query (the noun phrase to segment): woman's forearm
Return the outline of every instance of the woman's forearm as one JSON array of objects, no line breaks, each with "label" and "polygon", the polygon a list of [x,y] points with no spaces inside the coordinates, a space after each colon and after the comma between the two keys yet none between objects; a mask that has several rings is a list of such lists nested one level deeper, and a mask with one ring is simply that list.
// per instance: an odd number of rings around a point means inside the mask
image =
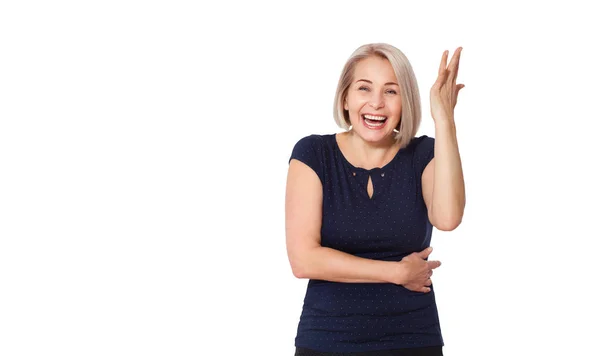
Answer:
[{"label": "woman's forearm", "polygon": [[434,165],[434,177],[431,220],[436,222],[436,226],[444,226],[451,230],[460,224],[463,216],[465,205],[465,187],[461,159],[459,153],[455,124],[453,118],[442,120],[436,120],[435,128]]},{"label": "woman's forearm", "polygon": [[397,262],[382,261],[359,257],[341,251],[326,247],[315,247],[309,251],[305,251],[301,271],[297,277],[301,278],[314,279],[350,283],[393,283],[400,284],[401,280],[401,270],[402,266]]}]

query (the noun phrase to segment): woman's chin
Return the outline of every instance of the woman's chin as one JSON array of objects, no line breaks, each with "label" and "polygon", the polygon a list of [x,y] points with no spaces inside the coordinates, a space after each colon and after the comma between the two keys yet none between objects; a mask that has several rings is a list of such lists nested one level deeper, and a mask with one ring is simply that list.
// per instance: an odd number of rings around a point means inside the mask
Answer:
[{"label": "woman's chin", "polygon": [[394,135],[395,133],[391,130],[377,130],[377,131],[365,129],[366,128],[361,128],[360,132],[358,132],[361,137],[366,141],[371,142],[377,142],[388,139],[389,137]]}]

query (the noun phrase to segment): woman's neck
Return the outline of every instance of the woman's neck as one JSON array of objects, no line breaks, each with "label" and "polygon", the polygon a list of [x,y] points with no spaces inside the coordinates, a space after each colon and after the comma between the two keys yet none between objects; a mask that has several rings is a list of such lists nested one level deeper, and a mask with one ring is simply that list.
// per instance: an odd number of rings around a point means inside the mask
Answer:
[{"label": "woman's neck", "polygon": [[366,141],[359,136],[354,131],[350,130],[347,134],[347,142],[353,159],[361,166],[367,169],[384,166],[392,160],[399,150],[399,145],[392,135],[385,139],[377,142],[370,142]]}]

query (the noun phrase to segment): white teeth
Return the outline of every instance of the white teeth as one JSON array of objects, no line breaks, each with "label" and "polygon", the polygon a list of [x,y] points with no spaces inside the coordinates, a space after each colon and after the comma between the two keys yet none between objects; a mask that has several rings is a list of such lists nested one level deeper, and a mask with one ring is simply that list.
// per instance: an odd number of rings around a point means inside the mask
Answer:
[{"label": "white teeth", "polygon": [[371,127],[376,127],[384,125],[384,123],[382,122],[376,124],[372,124],[366,121],[365,122],[366,124]]},{"label": "white teeth", "polygon": [[362,115],[366,118],[372,120],[383,121],[388,117],[380,116],[364,115]]}]

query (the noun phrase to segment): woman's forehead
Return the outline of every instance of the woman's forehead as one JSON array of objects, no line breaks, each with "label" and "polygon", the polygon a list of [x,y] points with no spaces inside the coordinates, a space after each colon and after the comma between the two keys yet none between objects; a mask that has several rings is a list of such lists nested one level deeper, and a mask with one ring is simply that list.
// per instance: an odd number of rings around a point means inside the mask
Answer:
[{"label": "woman's forehead", "polygon": [[369,57],[357,63],[353,75],[353,81],[355,82],[362,79],[375,83],[387,83],[391,82],[396,83],[396,77],[393,68],[387,59],[376,57]]}]

